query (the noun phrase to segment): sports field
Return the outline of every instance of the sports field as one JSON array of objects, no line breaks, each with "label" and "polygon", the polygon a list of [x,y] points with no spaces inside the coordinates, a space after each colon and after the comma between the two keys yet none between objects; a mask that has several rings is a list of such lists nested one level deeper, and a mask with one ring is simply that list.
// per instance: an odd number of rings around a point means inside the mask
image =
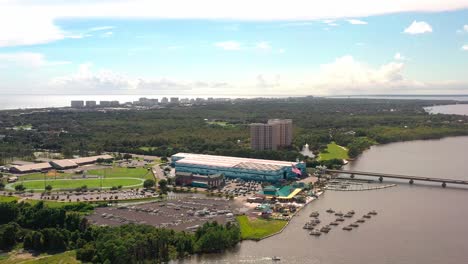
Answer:
[{"label": "sports field", "polygon": [[[150,169],[142,168],[108,167],[108,168],[90,170],[86,172],[86,175],[91,176],[97,176],[100,178],[80,178],[76,179],[76,175],[67,173],[47,174],[38,173],[21,176],[18,182],[6,185],[6,189],[14,190],[14,187],[19,184],[23,184],[26,190],[43,191],[47,185],[52,185],[53,190],[68,189],[73,189],[81,187],[85,185],[89,188],[108,188],[122,186],[122,188],[136,188],[141,187],[145,179],[153,179],[153,175]],[[74,175],[75,179],[72,178]]]},{"label": "sports field", "polygon": [[[97,188],[101,187],[101,179],[51,179],[46,181],[42,180],[35,180],[19,181],[11,186],[13,189],[15,185],[19,184],[23,184],[27,190],[44,190],[46,185],[51,185],[55,189],[71,189],[80,187],[85,185],[89,188]],[[137,178],[106,178],[102,180],[102,188],[110,188],[114,186],[121,186],[125,188],[138,187],[142,185],[144,180]]]},{"label": "sports field", "polygon": [[152,173],[146,168],[129,168],[115,167],[111,167],[113,168],[98,169],[94,170],[90,170],[86,173],[89,175],[93,175],[102,176],[106,178],[114,178],[129,177],[134,178],[149,179],[153,179]]}]

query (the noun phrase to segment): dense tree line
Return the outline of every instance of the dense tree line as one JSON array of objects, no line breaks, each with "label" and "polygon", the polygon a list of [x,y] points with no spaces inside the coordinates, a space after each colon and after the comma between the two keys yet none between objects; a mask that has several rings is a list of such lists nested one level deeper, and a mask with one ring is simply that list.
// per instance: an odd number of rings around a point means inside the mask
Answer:
[{"label": "dense tree line", "polygon": [[[238,101],[234,103],[215,104],[187,107],[175,107],[157,110],[93,112],[53,111],[46,112],[21,110],[0,112],[0,134],[5,135],[4,139],[0,141],[0,156],[4,160],[12,155],[29,157],[34,150],[44,149],[62,152],[66,157],[77,154],[85,155],[90,152],[107,151],[168,156],[178,152],[190,152],[292,160],[301,156],[297,153],[306,142],[316,151],[332,141],[353,149],[353,157],[361,152],[364,145],[361,138],[365,137],[374,143],[385,143],[405,140],[437,138],[447,136],[468,134],[468,118],[452,115],[431,115],[426,113],[423,107],[439,104],[449,104],[455,101],[360,99],[296,98],[294,99],[250,100]],[[270,118],[292,118],[294,123],[294,138],[292,148],[281,151],[254,151],[249,149],[249,135],[248,124],[252,122],[265,122]],[[209,124],[206,120],[222,120],[233,125],[225,126]],[[32,130],[15,130],[10,128],[25,125],[32,125]]]},{"label": "dense tree line", "polygon": [[91,226],[81,214],[73,210],[82,210],[87,205],[69,205],[69,207],[55,208],[48,208],[42,201],[35,204],[9,202],[11,203],[0,203],[0,250],[10,250],[22,241],[24,249],[39,252],[47,252],[54,253],[69,250],[76,250],[78,259],[85,262],[102,263],[142,263],[146,261],[156,263],[166,262],[172,259],[181,258],[191,254],[202,253],[218,252],[234,246],[240,241],[240,231],[238,225],[220,225],[215,222],[205,224],[194,233],[178,232],[167,229],[161,229],[146,225],[125,225],[117,227],[105,227]]}]

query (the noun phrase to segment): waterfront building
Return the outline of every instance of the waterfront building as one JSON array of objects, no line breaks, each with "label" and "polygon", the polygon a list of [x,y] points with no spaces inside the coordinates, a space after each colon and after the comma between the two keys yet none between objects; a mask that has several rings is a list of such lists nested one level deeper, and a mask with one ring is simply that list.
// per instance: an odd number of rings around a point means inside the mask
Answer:
[{"label": "waterfront building", "polygon": [[280,147],[284,147],[292,145],[292,119],[270,119],[266,124],[262,123],[256,123],[250,124],[251,148],[257,150],[276,150]]},{"label": "waterfront building", "polygon": [[304,185],[298,184],[289,185],[277,187],[273,185],[271,185],[264,187],[261,193],[263,195],[268,199],[275,198],[281,201],[289,201],[291,200],[300,193],[301,193],[304,188]]},{"label": "waterfront building", "polygon": [[167,97],[163,97],[161,100],[161,104],[168,104],[169,102],[168,98]]},{"label": "waterfront building", "polygon": [[97,105],[96,101],[86,101],[86,107],[89,108],[93,108],[97,107]]},{"label": "waterfront building", "polygon": [[176,173],[184,172],[202,175],[209,175],[222,174],[227,178],[238,178],[248,180],[276,182],[281,180],[294,179],[302,175],[306,175],[306,165],[302,162],[295,162],[257,159],[233,157],[212,155],[185,153],[178,153],[171,157],[171,164],[175,167]]},{"label": "waterfront building", "polygon": [[100,101],[100,107],[111,107],[111,102],[109,101]]},{"label": "waterfront building", "polygon": [[151,99],[143,97],[144,98],[139,98],[139,101],[136,102],[137,105],[146,106],[154,106],[158,104],[159,100],[157,99]]},{"label": "waterfront building", "polygon": [[71,101],[71,107],[74,108],[83,108],[84,106],[84,101],[82,100],[75,100]]},{"label": "waterfront building", "polygon": [[179,104],[179,98],[177,97],[171,97],[170,99],[170,103],[173,104]]}]

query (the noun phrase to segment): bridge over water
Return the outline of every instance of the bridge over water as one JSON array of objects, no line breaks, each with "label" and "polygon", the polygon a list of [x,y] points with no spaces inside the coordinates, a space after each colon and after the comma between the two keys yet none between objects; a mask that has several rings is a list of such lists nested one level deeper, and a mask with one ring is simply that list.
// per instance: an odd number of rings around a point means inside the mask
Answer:
[{"label": "bridge over water", "polygon": [[393,174],[384,173],[368,172],[358,171],[344,170],[340,170],[326,169],[325,172],[332,173],[350,174],[352,179],[356,175],[368,176],[379,177],[379,181],[383,181],[384,178],[388,178],[399,179],[409,180],[409,183],[412,184],[416,181],[436,182],[442,184],[442,187],[446,187],[447,184],[455,184],[468,185],[468,181],[462,180],[451,179],[439,178],[433,178],[427,177],[413,176]]}]

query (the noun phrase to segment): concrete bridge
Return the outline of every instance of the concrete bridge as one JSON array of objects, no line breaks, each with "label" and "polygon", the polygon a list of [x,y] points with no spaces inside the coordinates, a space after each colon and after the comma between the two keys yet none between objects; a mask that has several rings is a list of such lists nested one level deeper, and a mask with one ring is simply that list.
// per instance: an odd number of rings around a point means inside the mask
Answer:
[{"label": "concrete bridge", "polygon": [[333,173],[350,174],[352,179],[355,175],[359,175],[368,176],[379,177],[379,181],[383,181],[384,178],[388,178],[399,179],[409,180],[409,183],[412,184],[416,181],[436,182],[442,184],[442,187],[446,187],[447,184],[455,184],[468,185],[468,181],[462,180],[449,179],[439,178],[431,178],[427,177],[413,176],[393,174],[382,173],[368,172],[358,171],[340,170],[326,169],[325,171],[329,173]]}]

